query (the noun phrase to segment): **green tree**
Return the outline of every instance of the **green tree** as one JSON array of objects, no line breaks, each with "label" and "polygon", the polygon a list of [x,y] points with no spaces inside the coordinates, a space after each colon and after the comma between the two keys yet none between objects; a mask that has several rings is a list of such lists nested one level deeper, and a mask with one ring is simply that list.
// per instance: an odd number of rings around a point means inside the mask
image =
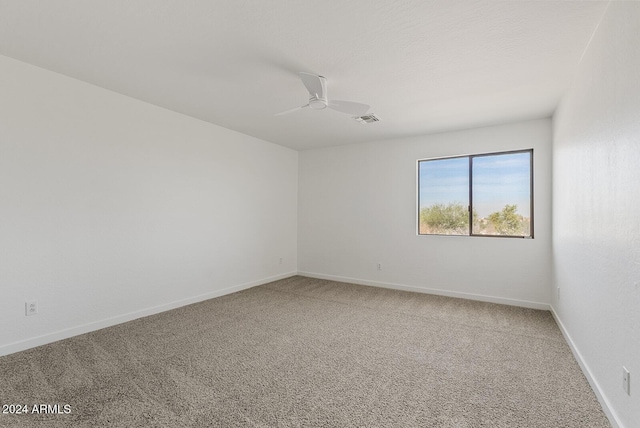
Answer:
[{"label": "green tree", "polygon": [[423,208],[420,213],[421,226],[421,233],[464,235],[468,234],[469,226],[469,215],[467,207],[460,203],[454,202],[447,205],[441,204],[436,204]]},{"label": "green tree", "polygon": [[516,213],[517,209],[517,205],[511,205],[507,204],[501,211],[495,212],[489,215],[488,219],[493,225],[498,235],[513,235],[517,236],[525,234],[523,221],[523,217]]}]

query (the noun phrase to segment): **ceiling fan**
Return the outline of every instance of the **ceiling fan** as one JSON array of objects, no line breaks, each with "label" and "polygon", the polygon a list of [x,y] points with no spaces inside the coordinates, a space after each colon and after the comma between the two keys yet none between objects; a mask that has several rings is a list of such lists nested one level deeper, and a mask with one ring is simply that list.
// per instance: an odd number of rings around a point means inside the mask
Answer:
[{"label": "ceiling fan", "polygon": [[304,72],[300,72],[299,75],[302,81],[309,93],[309,102],[305,105],[281,112],[275,115],[278,116],[288,114],[301,109],[308,108],[315,110],[320,110],[328,108],[348,114],[356,116],[364,115],[369,110],[369,105],[349,101],[335,100],[329,100],[327,96],[327,80],[325,77]]}]

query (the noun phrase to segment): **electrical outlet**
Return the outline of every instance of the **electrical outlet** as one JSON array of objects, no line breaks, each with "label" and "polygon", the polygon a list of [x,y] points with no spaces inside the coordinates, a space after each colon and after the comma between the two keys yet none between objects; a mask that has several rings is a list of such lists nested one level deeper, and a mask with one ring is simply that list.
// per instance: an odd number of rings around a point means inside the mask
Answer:
[{"label": "electrical outlet", "polygon": [[376,269],[379,271],[383,270],[382,269],[381,263],[377,263],[376,265]]},{"label": "electrical outlet", "polygon": [[38,311],[37,301],[33,300],[34,301],[26,301],[25,304],[25,316],[37,315]]},{"label": "electrical outlet", "polygon": [[280,265],[283,264],[283,259],[281,256],[279,259],[279,263]]},{"label": "electrical outlet", "polygon": [[627,368],[623,366],[623,388],[627,395],[630,395],[630,373]]}]

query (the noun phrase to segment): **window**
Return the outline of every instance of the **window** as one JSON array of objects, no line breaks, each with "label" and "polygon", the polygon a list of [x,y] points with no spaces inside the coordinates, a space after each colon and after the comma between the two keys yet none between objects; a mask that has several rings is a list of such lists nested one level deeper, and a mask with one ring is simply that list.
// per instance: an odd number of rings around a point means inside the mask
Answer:
[{"label": "window", "polygon": [[526,150],[423,160],[418,160],[418,235],[455,235],[533,238],[533,150]]}]

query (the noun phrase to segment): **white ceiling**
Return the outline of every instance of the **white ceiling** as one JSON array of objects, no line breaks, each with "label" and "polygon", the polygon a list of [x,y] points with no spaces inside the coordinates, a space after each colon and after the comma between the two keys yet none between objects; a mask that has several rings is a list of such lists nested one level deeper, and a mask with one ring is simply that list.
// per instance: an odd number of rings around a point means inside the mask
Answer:
[{"label": "white ceiling", "polygon": [[[336,145],[423,134],[549,116],[554,111],[609,1],[327,0],[0,0],[0,50],[1,54],[253,136],[296,149]],[[364,126],[345,114],[329,110],[301,110],[282,117],[274,114],[306,103],[308,95],[298,76],[299,70],[327,76],[329,97],[369,104],[382,121]]]}]

